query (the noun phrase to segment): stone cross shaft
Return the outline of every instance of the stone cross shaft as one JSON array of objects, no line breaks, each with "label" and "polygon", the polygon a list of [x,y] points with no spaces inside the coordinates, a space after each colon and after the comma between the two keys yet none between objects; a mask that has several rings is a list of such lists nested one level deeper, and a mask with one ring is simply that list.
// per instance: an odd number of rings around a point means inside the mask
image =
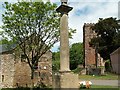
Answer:
[{"label": "stone cross shaft", "polygon": [[70,69],[69,65],[70,67],[69,62],[70,64],[69,59],[69,40],[68,25],[68,12],[72,10],[73,8],[68,6],[67,3],[68,2],[64,3],[61,3],[63,4],[59,6],[56,10],[56,11],[61,13],[60,26],[60,70],[61,72],[66,71],[64,72],[69,71],[70,71]]},{"label": "stone cross shaft", "polygon": [[60,20],[60,71],[70,71],[69,64],[69,41],[68,28],[68,15],[67,14],[63,14]]}]

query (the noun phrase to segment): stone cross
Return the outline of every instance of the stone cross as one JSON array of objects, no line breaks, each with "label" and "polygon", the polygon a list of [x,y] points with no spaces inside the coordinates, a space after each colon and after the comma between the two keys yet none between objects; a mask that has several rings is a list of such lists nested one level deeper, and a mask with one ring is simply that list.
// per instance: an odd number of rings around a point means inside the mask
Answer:
[{"label": "stone cross", "polygon": [[69,39],[68,32],[68,18],[67,14],[63,14],[60,21],[60,71],[70,71],[69,64],[69,42],[68,37]]},{"label": "stone cross", "polygon": [[68,12],[72,10],[72,7],[70,7],[66,4],[68,3],[62,3],[62,5],[57,8],[56,11],[61,13],[60,26],[60,69],[61,73],[63,71],[67,72],[65,71],[70,71],[69,62],[69,41],[68,26]]},{"label": "stone cross", "polygon": [[60,88],[60,90],[64,90],[66,88],[68,90],[72,90],[74,88],[77,90],[79,90],[79,85],[78,80],[79,82],[78,78],[78,74],[75,74],[70,71],[69,62],[70,62],[69,59],[69,40],[68,25],[68,12],[72,10],[72,7],[69,7],[67,4],[67,0],[60,0],[62,1],[60,6],[56,9],[56,11],[61,13],[60,26],[60,73],[58,75],[59,78],[54,81],[58,80],[57,83],[59,82],[59,84],[55,85],[56,88]]}]

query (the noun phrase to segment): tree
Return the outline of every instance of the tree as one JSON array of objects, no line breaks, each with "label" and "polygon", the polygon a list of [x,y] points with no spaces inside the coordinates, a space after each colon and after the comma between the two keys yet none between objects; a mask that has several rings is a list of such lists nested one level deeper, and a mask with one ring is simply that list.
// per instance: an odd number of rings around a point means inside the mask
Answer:
[{"label": "tree", "polygon": [[5,39],[1,39],[0,41],[0,45],[4,44],[8,44],[8,42],[7,38]]},{"label": "tree", "polygon": [[[79,64],[83,64],[83,43],[75,43],[71,45],[70,48],[70,69],[72,70],[76,69]],[[56,52],[53,52],[53,71],[59,71],[60,67],[60,51]]]},{"label": "tree", "polygon": [[110,59],[110,54],[119,47],[120,47],[120,25],[118,24],[118,20],[115,19],[117,18],[109,17],[111,18],[106,18],[104,19],[100,18],[98,22],[92,27],[95,32],[97,33],[97,37],[95,37],[91,40],[90,44],[93,48],[94,47],[98,44],[98,51],[100,54],[104,59],[105,60]]},{"label": "tree", "polygon": [[[57,12],[56,14],[55,8],[57,7],[56,4],[52,4],[49,2],[44,3],[44,2],[40,1],[42,2],[24,2],[10,3],[6,2],[4,3],[5,13],[2,15],[3,19],[2,18],[3,22],[4,25],[2,27],[4,31],[4,33],[2,34],[5,38],[6,35],[8,39],[14,43],[16,43],[24,55],[24,56],[27,60],[27,62],[29,65],[31,69],[31,78],[33,81],[34,75],[34,71],[38,62],[43,54],[45,54],[55,43],[59,41],[59,22],[60,16]],[[71,32],[72,32],[76,30],[71,30]],[[72,35],[72,33],[69,34]]]},{"label": "tree", "polygon": [[79,64],[83,64],[83,43],[76,43],[72,44],[72,45],[70,49],[70,68],[71,70],[76,69]]},{"label": "tree", "polygon": [[18,43],[18,47],[19,47],[26,58],[29,65],[31,69],[31,78],[33,81],[34,75],[34,71],[37,64],[41,56],[44,54],[58,41],[59,37],[59,16],[55,11],[56,5],[48,2],[47,3],[39,2],[21,2],[10,4],[12,3],[5,2],[4,8],[6,9],[5,14],[1,15],[3,16],[3,20],[4,26],[3,25],[4,35],[7,35],[10,40],[16,43]]},{"label": "tree", "polygon": [[52,68],[52,69],[54,72],[58,72],[60,69],[60,51],[56,52],[53,52],[52,55],[52,65],[53,63]]}]

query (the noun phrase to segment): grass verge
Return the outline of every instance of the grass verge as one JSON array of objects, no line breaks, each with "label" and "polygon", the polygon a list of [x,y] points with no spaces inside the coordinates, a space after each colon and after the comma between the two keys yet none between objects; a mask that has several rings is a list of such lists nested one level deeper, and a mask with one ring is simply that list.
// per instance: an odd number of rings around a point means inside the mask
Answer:
[{"label": "grass verge", "polygon": [[118,78],[119,76],[115,74],[109,73],[105,74],[107,75],[99,75],[95,76],[91,75],[79,75],[79,79],[90,80],[118,80]]}]

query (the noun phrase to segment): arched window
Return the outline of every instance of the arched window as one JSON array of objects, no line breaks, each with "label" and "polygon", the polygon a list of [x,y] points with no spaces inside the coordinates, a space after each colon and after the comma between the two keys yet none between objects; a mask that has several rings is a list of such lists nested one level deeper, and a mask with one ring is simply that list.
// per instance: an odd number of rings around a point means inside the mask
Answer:
[{"label": "arched window", "polygon": [[2,82],[4,82],[4,75],[2,75]]}]

